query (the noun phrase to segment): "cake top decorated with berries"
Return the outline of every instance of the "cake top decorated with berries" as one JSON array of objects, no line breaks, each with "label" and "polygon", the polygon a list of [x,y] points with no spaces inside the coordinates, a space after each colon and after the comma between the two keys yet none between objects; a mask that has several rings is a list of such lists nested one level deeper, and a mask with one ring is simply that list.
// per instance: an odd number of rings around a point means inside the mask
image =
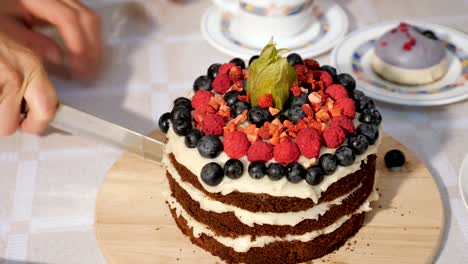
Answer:
[{"label": "cake top decorated with berries", "polygon": [[396,27],[392,29],[379,38],[375,46],[375,54],[385,62],[392,65],[408,69],[419,69],[428,68],[440,63],[444,59],[446,58],[446,52],[444,47],[438,40],[435,34],[429,30],[423,30],[403,22]]},{"label": "cake top decorated with berries", "polygon": [[211,65],[206,75],[201,76],[195,80],[191,99],[181,97],[174,100],[174,109],[160,118],[160,128],[168,135],[167,154],[172,153],[178,162],[200,177],[200,181],[207,191],[225,194],[236,191],[268,194],[274,196],[292,196],[317,200],[326,188],[341,178],[360,169],[361,164],[368,156],[376,153],[380,138],[379,126],[382,118],[373,101],[356,88],[355,80],[348,74],[338,74],[332,66],[320,66],[317,61],[309,59],[304,60],[296,53],[283,57],[287,50],[277,50],[273,43],[269,43],[260,55],[250,58],[248,70],[241,59],[233,59],[228,63]]}]

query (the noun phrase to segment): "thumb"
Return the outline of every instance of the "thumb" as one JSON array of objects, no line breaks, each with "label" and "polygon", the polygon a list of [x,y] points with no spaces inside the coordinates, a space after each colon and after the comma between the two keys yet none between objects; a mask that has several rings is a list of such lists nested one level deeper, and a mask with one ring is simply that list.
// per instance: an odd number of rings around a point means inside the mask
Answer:
[{"label": "thumb", "polygon": [[25,69],[25,75],[23,83],[23,87],[25,91],[24,98],[30,108],[26,118],[21,125],[21,129],[26,132],[36,134],[44,133],[47,129],[49,123],[53,120],[57,108],[58,100],[57,95],[43,67],[38,59],[31,58],[27,58],[20,61]]}]

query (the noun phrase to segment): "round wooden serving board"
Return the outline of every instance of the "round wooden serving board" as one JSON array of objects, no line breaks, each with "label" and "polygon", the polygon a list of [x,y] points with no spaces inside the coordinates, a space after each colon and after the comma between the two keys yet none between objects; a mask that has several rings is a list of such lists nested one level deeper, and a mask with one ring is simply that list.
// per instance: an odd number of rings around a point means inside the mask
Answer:
[{"label": "round wooden serving board", "polygon": [[[384,140],[379,150],[377,166],[378,175],[377,184],[380,200],[372,204],[374,210],[367,214],[366,222],[362,229],[340,249],[314,263],[376,263],[431,263],[438,252],[444,225],[444,210],[439,191],[435,181],[425,165],[419,161],[411,151],[388,135],[384,135]],[[171,216],[168,208],[163,199],[162,193],[167,186],[164,168],[159,164],[146,161],[132,154],[125,153],[114,165],[105,179],[98,194],[95,215],[96,235],[102,251],[109,263],[117,264],[172,263],[221,263],[220,259],[191,244],[190,240],[182,235]],[[408,162],[400,172],[389,171],[385,166],[383,160],[384,154],[391,149],[401,149],[405,154]]]}]

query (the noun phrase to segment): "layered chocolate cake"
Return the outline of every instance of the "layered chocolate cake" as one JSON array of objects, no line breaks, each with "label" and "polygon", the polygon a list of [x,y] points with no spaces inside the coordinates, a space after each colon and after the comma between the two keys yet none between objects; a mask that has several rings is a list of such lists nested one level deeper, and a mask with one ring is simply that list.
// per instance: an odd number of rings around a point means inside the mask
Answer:
[{"label": "layered chocolate cake", "polygon": [[408,85],[422,85],[434,82],[440,79],[447,73],[448,67],[448,63],[447,54],[445,48],[438,40],[437,36],[431,30],[423,30],[414,26],[404,23],[400,23],[397,27],[392,29],[379,38],[375,45],[375,53],[372,60],[372,67],[375,72],[383,78],[391,82]]},{"label": "layered chocolate cake", "polygon": [[164,158],[170,190],[167,195],[167,202],[178,227],[193,243],[229,263],[298,263],[320,257],[337,249],[359,230],[367,212],[371,210],[370,203],[378,198],[374,190],[376,155],[381,138],[379,126],[382,119],[372,100],[356,89],[354,79],[348,74],[337,74],[333,67],[319,65],[316,61],[302,58],[295,53],[283,58],[284,50],[277,50],[271,42],[259,56],[252,57],[247,70],[243,61],[236,58],[227,63],[210,65],[207,75],[198,77],[193,86],[194,92],[190,99],[181,97],[175,100],[173,110],[161,116],[159,123],[161,130],[167,133],[167,145]]}]

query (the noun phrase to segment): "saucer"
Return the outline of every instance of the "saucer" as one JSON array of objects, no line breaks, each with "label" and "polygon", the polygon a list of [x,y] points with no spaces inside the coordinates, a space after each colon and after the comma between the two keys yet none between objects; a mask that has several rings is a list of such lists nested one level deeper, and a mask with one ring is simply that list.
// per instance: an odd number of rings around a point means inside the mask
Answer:
[{"label": "saucer", "polygon": [[459,174],[459,188],[462,199],[463,200],[466,207],[468,210],[468,155],[466,155],[462,163],[461,168]]},{"label": "saucer", "polygon": [[394,104],[417,106],[428,106],[443,105],[457,102],[468,98],[468,35],[447,27],[418,21],[405,21],[421,28],[433,30],[445,48],[448,55],[449,67],[447,74],[438,81],[426,85],[416,86],[409,86],[401,85],[384,80],[374,72],[371,66],[371,62],[374,52],[374,44],[377,38],[397,25],[401,21],[393,21],[372,26],[352,32],[333,50],[331,57],[332,64],[336,67],[339,72],[351,72],[357,81],[359,89],[363,90],[367,95],[377,100]]},{"label": "saucer", "polygon": [[[347,32],[349,25],[348,16],[342,8],[332,0],[317,0],[314,9],[314,15],[317,17],[310,24],[305,31],[293,37],[283,38],[275,38],[275,43],[282,48],[288,48],[304,57],[312,57],[326,52],[331,49],[342,40]],[[250,46],[233,38],[231,31],[236,25],[234,18],[228,11],[223,10],[216,6],[212,6],[206,11],[201,22],[201,30],[203,35],[210,45],[228,55],[245,59],[249,59],[252,56],[260,53],[263,47]],[[265,45],[269,42],[266,39]]]}]

